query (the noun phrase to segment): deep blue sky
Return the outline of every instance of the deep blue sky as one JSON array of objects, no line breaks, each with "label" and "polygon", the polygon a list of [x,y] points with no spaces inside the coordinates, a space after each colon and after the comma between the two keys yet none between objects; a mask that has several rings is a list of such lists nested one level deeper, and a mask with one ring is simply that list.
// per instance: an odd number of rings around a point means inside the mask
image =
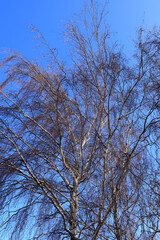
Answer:
[{"label": "deep blue sky", "polygon": [[[83,0],[12,0],[0,0],[0,48],[7,47],[21,52],[29,58],[35,58],[37,53],[36,46],[37,43],[33,41],[33,34],[30,33],[29,25],[32,24],[36,26],[43,34],[48,41],[52,48],[59,48],[59,55],[66,58],[65,45],[61,34],[64,29],[63,26],[68,20],[72,18],[74,13],[78,13],[82,6]],[[136,30],[141,26],[144,20],[144,26],[146,26],[150,29],[155,25],[160,25],[160,0],[110,0],[108,7],[109,15],[108,13],[107,21],[110,25],[112,31],[118,33],[114,35],[125,47],[125,51],[129,51],[131,48],[131,42],[135,37]],[[84,2],[88,2],[91,0],[87,0]],[[103,0],[99,0],[99,2],[103,2]]]},{"label": "deep blue sky", "polygon": [[[33,39],[33,33],[32,35],[28,26],[32,24],[38,28],[43,34],[51,46],[51,47],[59,49],[59,53],[61,57],[67,59],[67,53],[65,50],[65,44],[63,40],[62,33],[64,29],[64,24],[68,22],[73,17],[74,13],[78,13],[82,7],[83,0],[0,0],[0,48],[10,48],[23,53],[23,54],[32,59],[36,57],[37,52],[36,47],[36,43]],[[132,48],[132,41],[135,37],[136,30],[144,23],[144,26],[150,29],[155,25],[160,26],[160,0],[110,0],[108,7],[109,15],[108,13],[107,21],[111,28],[112,32],[115,32],[114,38],[119,40],[120,44],[124,45],[124,51],[129,52]],[[99,2],[103,2],[105,0],[99,0]],[[86,0],[88,3],[90,0]]]}]

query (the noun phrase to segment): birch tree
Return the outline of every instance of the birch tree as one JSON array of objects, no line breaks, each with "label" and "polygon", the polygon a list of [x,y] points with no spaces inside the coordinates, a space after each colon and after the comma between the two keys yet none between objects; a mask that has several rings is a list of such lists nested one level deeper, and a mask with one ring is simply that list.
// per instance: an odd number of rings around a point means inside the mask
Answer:
[{"label": "birch tree", "polygon": [[160,178],[158,169],[159,165],[158,151],[159,131],[159,69],[160,37],[158,29],[147,33],[140,29],[136,45],[134,58],[127,59],[117,46],[111,43],[108,28],[105,24],[105,9],[96,8],[92,3],[91,6],[83,10],[80,23],[70,21],[65,34],[71,47],[71,55],[72,61],[69,68],[59,61],[55,52],[47,43],[39,31],[35,30],[40,37],[41,43],[49,50],[44,59],[50,64],[44,67],[37,61],[30,61],[19,53],[11,53],[1,61],[1,68],[6,76],[1,80],[0,101],[0,182],[1,236],[8,234],[8,239],[46,239],[95,240],[156,239],[160,236],[159,187]]}]

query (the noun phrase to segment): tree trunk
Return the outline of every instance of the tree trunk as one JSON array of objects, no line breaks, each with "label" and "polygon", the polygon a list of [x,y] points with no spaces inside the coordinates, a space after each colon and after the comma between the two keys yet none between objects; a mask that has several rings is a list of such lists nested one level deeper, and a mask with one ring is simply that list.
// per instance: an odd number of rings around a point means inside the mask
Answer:
[{"label": "tree trunk", "polygon": [[75,240],[76,237],[77,239],[77,220],[78,204],[78,181],[75,179],[74,178],[73,185],[73,190],[72,190],[70,195],[71,199],[70,210],[71,214],[70,227],[70,231],[72,232],[73,236],[71,236],[71,240]]}]

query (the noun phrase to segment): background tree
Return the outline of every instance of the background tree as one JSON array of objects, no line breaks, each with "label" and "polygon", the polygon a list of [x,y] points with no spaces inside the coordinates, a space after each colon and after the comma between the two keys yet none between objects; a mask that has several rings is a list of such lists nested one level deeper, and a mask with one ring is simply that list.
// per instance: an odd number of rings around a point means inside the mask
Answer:
[{"label": "background tree", "polygon": [[136,45],[135,56],[131,63],[125,58],[117,46],[109,44],[110,35],[103,21],[105,10],[93,5],[84,9],[81,16],[81,25],[77,25],[77,22],[71,22],[67,27],[66,36],[70,41],[72,61],[70,69],[58,60],[54,50],[50,48],[42,35],[35,29],[49,52],[45,57],[50,64],[44,68],[40,63],[35,61],[31,62],[19,53],[12,53],[2,60],[1,64],[6,78],[2,81],[0,95],[0,178],[1,225],[2,237],[10,229],[9,239],[67,239],[75,240],[86,239],[96,240],[101,239],[157,239],[160,231],[159,220],[160,216],[159,207],[159,160],[158,156],[159,126],[159,57],[160,50],[159,31],[155,30],[147,33],[140,29]]}]

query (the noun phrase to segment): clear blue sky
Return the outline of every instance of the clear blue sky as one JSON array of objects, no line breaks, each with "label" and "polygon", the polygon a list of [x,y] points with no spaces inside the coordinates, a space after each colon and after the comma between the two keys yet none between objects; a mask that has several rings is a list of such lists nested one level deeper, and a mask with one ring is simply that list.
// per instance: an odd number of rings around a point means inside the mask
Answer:
[{"label": "clear blue sky", "polygon": [[[32,24],[38,28],[43,34],[51,46],[51,47],[59,49],[59,53],[61,57],[67,59],[67,53],[65,50],[65,44],[61,33],[64,29],[64,24],[68,22],[73,17],[74,13],[78,13],[82,6],[83,0],[0,0],[0,48],[10,48],[21,52],[29,58],[36,58],[37,51],[36,48],[36,43],[33,39],[33,34],[30,33],[29,25]],[[144,26],[146,26],[150,29],[155,25],[160,26],[160,0],[110,0],[108,6],[109,13],[107,19],[112,31],[117,33],[115,36],[124,47],[125,51],[130,51],[132,45],[131,42],[135,37],[136,30],[141,26],[144,20]],[[99,2],[103,2],[103,0],[99,0]],[[87,2],[91,0],[86,0]]]},{"label": "clear blue sky", "polygon": [[[60,33],[64,30],[63,26],[68,20],[72,18],[74,13],[78,13],[82,6],[83,0],[12,0],[0,0],[0,48],[7,47],[21,52],[28,57],[35,58],[36,56],[36,42],[33,41],[33,34],[30,33],[29,25],[32,24],[40,29],[40,30],[53,48],[58,48],[60,56],[66,58],[65,46],[62,35]],[[155,25],[160,25],[160,0],[110,0],[108,6],[109,13],[107,18],[113,32],[116,32],[115,38],[119,39],[121,44],[125,45],[125,51],[129,51],[131,46],[131,42],[135,37],[135,33],[139,26],[141,26],[144,20],[144,25],[151,29]],[[99,0],[99,2],[103,2],[103,0]],[[86,0],[88,3],[90,0]]]}]

